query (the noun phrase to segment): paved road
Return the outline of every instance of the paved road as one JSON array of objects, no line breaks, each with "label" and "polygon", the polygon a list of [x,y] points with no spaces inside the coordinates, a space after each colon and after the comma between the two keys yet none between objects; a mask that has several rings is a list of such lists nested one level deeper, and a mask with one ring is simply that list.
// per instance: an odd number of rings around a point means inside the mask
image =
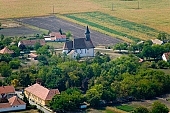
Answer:
[{"label": "paved road", "polygon": [[[36,105],[37,107],[37,109],[39,109],[43,111],[45,113],[52,113],[52,111],[48,108],[45,106],[41,106],[30,100],[29,99],[29,103],[32,105]],[[14,92],[16,93],[18,97],[22,99],[23,98],[22,91],[18,91]]]}]

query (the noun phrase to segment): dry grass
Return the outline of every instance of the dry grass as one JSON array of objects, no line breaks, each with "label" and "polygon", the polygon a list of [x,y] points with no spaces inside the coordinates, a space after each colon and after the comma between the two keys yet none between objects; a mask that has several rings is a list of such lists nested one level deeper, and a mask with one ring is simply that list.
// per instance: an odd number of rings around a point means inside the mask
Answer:
[{"label": "dry grass", "polygon": [[82,12],[93,11],[98,9],[99,8],[96,3],[91,2],[88,0],[7,0],[9,1],[4,0],[0,0],[0,18],[12,18],[36,16],[48,15],[52,13],[53,13],[53,6],[54,8],[54,13],[67,13]]}]

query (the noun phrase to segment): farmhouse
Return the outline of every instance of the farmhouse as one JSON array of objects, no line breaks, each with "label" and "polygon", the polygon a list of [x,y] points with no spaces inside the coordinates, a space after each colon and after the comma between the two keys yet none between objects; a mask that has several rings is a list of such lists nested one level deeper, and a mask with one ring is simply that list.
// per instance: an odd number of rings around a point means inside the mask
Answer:
[{"label": "farmhouse", "polygon": [[13,54],[15,52],[13,50],[9,50],[8,47],[4,47],[1,51],[0,49],[0,54]]},{"label": "farmhouse", "polygon": [[170,52],[166,52],[168,53],[164,53],[162,56],[162,59],[167,62],[168,61],[170,60]]},{"label": "farmhouse", "polygon": [[61,42],[65,42],[66,40],[66,35],[64,35],[59,32],[51,32],[48,36],[44,36],[45,41],[52,41]]},{"label": "farmhouse", "polygon": [[76,38],[71,41],[69,41],[65,42],[64,47],[63,45],[63,50],[62,52],[67,54],[68,55],[72,57],[70,58],[76,58],[77,56],[82,57],[93,57],[94,55],[94,48],[95,48],[91,40],[90,36],[90,32],[88,26],[87,26],[85,34],[85,38]]},{"label": "farmhouse", "polygon": [[153,44],[155,44],[159,45],[163,44],[163,41],[162,41],[158,39],[153,39],[151,40]]},{"label": "farmhouse", "polygon": [[43,105],[47,105],[52,98],[57,94],[61,94],[60,93],[58,89],[48,89],[44,87],[37,83],[35,84],[30,86],[26,88],[25,89],[24,91],[25,95],[28,99],[33,101],[38,104]]},{"label": "farmhouse", "polygon": [[15,88],[12,86],[1,86],[0,89],[0,99],[3,98],[9,98],[15,95]]},{"label": "farmhouse", "polygon": [[31,47],[35,47],[33,46],[37,43],[40,43],[41,46],[45,45],[45,40],[43,39],[39,39],[35,40],[23,40],[19,41],[18,46],[20,48]]},{"label": "farmhouse", "polygon": [[7,112],[12,111],[25,110],[26,108],[26,103],[24,102],[16,96],[14,96],[10,98],[9,97],[8,102],[4,103],[0,103],[0,112]]}]

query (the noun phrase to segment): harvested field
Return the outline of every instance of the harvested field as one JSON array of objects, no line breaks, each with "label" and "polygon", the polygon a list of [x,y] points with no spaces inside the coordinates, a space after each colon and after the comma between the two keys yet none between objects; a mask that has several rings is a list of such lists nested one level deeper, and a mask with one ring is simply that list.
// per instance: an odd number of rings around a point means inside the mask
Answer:
[{"label": "harvested field", "polygon": [[[16,19],[16,21],[21,22],[25,24],[29,24],[29,25],[44,29],[56,32],[58,32],[60,28],[61,28],[63,32],[67,32],[69,31],[73,34],[73,38],[80,38],[84,37],[85,29],[86,31],[86,26],[81,26],[77,24],[75,24],[71,22],[58,18],[57,18],[54,16],[45,16],[47,17],[42,17],[26,18]],[[91,34],[91,38],[95,46],[98,45],[113,45],[120,42],[122,41],[118,39],[112,37],[98,32],[90,29],[91,26],[89,26],[89,27]]]}]

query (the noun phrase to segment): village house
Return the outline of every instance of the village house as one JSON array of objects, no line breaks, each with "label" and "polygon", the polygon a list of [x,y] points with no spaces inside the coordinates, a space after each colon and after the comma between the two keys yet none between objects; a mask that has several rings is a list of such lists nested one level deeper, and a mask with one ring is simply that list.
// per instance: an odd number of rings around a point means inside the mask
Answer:
[{"label": "village house", "polygon": [[34,47],[35,44],[38,43],[42,46],[45,45],[45,40],[43,39],[38,39],[36,40],[23,40],[19,41],[18,46],[20,48],[33,47]]},{"label": "village house", "polygon": [[9,98],[7,102],[3,103],[0,103],[0,112],[5,112],[14,111],[25,110],[26,108],[26,103],[24,102],[16,96],[12,96],[14,97]]},{"label": "village house", "polygon": [[37,83],[35,84],[30,86],[26,88],[25,87],[24,93],[27,98],[32,101],[40,105],[48,105],[49,101],[53,99],[52,98],[57,94],[61,94],[60,93],[58,89],[48,89],[44,87]]},{"label": "village house", "polygon": [[12,86],[1,86],[0,89],[0,99],[4,98],[8,98],[7,99],[15,95],[16,95],[15,92],[15,88]]},{"label": "village house", "polygon": [[166,52],[168,53],[164,53],[162,56],[162,59],[167,62],[168,61],[170,60],[170,52]]},{"label": "village house", "polygon": [[153,39],[151,40],[153,44],[162,45],[163,43],[164,42],[158,39]]},{"label": "village house", "polygon": [[72,57],[70,58],[76,58],[77,56],[82,57],[93,57],[94,55],[94,48],[95,48],[91,40],[90,36],[90,32],[88,26],[87,26],[85,34],[85,38],[76,38],[71,41],[64,42],[66,43],[64,44],[62,53],[66,53],[68,55]]},{"label": "village house", "polygon": [[0,49],[0,54],[13,54],[15,52],[13,50],[9,50],[7,46],[5,47],[1,50]]},{"label": "village house", "polygon": [[28,59],[37,60],[38,59],[38,55],[34,53],[30,53],[29,55],[28,53]]},{"label": "village house", "polygon": [[46,42],[49,41],[63,42],[67,41],[66,40],[66,35],[64,35],[59,32],[51,32],[48,36],[44,36],[44,38]]}]

